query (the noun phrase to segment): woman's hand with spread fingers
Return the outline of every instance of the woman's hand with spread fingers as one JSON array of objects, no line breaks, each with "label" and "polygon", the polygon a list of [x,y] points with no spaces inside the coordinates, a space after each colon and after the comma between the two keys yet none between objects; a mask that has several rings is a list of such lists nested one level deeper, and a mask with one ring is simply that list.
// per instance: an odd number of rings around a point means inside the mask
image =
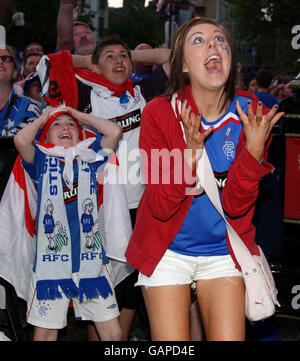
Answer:
[{"label": "woman's hand with spread fingers", "polygon": [[190,106],[188,106],[186,101],[182,104],[181,115],[184,129],[186,144],[185,159],[191,168],[194,169],[202,153],[202,150],[204,147],[206,137],[213,131],[213,126],[207,130],[203,132],[200,131],[201,118],[201,114],[199,112],[196,116],[191,110]]},{"label": "woman's hand with spread fingers", "polygon": [[284,112],[276,113],[279,106],[274,105],[270,111],[267,114],[263,115],[263,106],[262,102],[258,102],[256,114],[253,113],[252,104],[250,99],[247,104],[247,116],[243,111],[238,101],[236,104],[236,108],[239,115],[243,124],[246,141],[246,145],[247,149],[252,156],[259,161],[261,160],[264,150],[266,141],[268,139],[272,129],[276,122],[280,119]]}]

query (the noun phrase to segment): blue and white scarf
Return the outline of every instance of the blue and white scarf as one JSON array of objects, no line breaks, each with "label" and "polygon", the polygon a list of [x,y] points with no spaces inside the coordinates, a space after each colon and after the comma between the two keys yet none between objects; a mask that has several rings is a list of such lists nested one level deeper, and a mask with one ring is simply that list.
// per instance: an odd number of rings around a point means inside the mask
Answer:
[{"label": "blue and white scarf", "polygon": [[[105,255],[100,237],[97,204],[97,185],[90,182],[96,181],[95,175],[91,173],[91,169],[87,163],[92,163],[103,160],[103,156],[87,148],[96,138],[90,138],[72,147],[66,149],[58,146],[48,148],[38,145],[39,149],[46,154],[45,171],[38,189],[39,203],[37,218],[37,233],[35,271],[37,279],[37,299],[42,300],[61,298],[60,290],[69,298],[78,296],[81,302],[84,297],[91,299],[101,296],[105,298],[112,294],[112,290],[106,278],[102,275],[103,259]],[[62,177],[69,188],[73,191],[73,162],[76,158],[78,165],[78,189],[77,193],[78,215],[80,226],[80,257],[79,284],[75,284],[72,278],[72,264],[71,237],[63,194]],[[64,160],[65,164],[63,175],[60,174],[60,159]]]}]

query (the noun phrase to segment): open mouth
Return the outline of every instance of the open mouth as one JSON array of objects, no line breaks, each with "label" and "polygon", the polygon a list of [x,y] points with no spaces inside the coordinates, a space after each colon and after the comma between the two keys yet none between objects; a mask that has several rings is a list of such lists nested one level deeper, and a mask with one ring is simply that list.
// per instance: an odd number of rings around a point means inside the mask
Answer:
[{"label": "open mouth", "polygon": [[124,69],[125,68],[119,67],[112,70],[115,72],[122,72],[122,73],[126,70]]},{"label": "open mouth", "polygon": [[59,137],[61,139],[72,139],[70,135],[64,134]]},{"label": "open mouth", "polygon": [[210,72],[221,72],[222,70],[222,61],[220,57],[221,56],[215,55],[210,55],[205,61],[204,65],[207,71]]},{"label": "open mouth", "polygon": [[89,39],[85,38],[81,38],[79,42],[80,47],[81,46],[90,45],[91,43],[91,41]]}]

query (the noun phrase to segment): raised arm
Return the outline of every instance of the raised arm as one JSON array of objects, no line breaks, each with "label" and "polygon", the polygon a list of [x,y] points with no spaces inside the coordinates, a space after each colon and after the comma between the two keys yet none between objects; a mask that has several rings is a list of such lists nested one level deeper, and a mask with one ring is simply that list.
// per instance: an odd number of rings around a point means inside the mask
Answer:
[{"label": "raised arm", "polygon": [[[185,144],[183,137],[178,137],[180,125],[173,118],[173,112],[171,107],[166,99],[158,97],[146,105],[142,114],[141,130],[140,135],[140,148],[142,159],[144,174],[146,178],[146,184],[145,196],[151,212],[154,217],[163,221],[167,220],[173,216],[188,198],[187,189],[196,186],[196,176],[193,176],[191,169],[183,155],[183,151]],[[165,124],[172,124],[169,127]]]},{"label": "raised arm", "polygon": [[131,50],[131,53],[132,61],[135,62],[149,63],[157,65],[162,66],[167,76],[169,76],[169,58],[171,53],[171,49],[160,48],[157,48],[153,49],[147,49],[135,50]]},{"label": "raised arm", "polygon": [[[150,63],[163,66],[165,73],[169,76],[169,63],[170,49],[157,48],[155,49],[135,50],[131,50],[132,61],[137,62]],[[93,70],[92,65],[92,59],[91,55],[82,56],[80,55],[72,55],[73,67],[76,68],[85,68]]]},{"label": "raised arm", "polygon": [[88,125],[98,130],[98,132],[103,134],[101,141],[101,147],[108,153],[114,150],[118,144],[119,141],[122,135],[122,128],[118,125],[113,122],[114,121],[109,120],[89,114],[81,112],[75,109],[67,107],[67,108],[71,113],[78,121],[82,125]]},{"label": "raised arm", "polygon": [[23,128],[20,132],[15,135],[14,140],[15,145],[22,159],[27,163],[33,163],[34,161],[35,149],[33,145],[37,132],[44,127],[49,118],[50,110],[48,109],[37,119],[32,123]]},{"label": "raised arm", "polygon": [[73,50],[73,18],[74,0],[61,0],[60,6],[57,19],[57,48],[60,52],[60,50]]},{"label": "raised arm", "polygon": [[171,51],[170,49],[160,48],[156,48],[152,49],[149,49],[131,50],[131,55],[133,63],[134,62],[141,62],[150,63],[158,65],[162,65],[168,62],[169,60],[170,55]]},{"label": "raised arm", "polygon": [[92,63],[92,56],[90,55],[72,55],[72,59],[73,67],[76,68],[85,68],[91,70],[93,70]]}]

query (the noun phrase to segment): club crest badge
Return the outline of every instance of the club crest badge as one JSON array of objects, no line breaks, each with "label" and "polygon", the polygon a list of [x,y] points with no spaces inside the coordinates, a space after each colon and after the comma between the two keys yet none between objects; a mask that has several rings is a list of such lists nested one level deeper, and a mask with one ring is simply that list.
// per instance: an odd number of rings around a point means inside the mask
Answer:
[{"label": "club crest badge", "polygon": [[223,142],[221,142],[223,152],[228,160],[234,159],[235,155],[235,144],[232,140],[232,137],[230,136],[231,128],[228,128],[226,132],[226,134],[224,138],[223,137]]}]

